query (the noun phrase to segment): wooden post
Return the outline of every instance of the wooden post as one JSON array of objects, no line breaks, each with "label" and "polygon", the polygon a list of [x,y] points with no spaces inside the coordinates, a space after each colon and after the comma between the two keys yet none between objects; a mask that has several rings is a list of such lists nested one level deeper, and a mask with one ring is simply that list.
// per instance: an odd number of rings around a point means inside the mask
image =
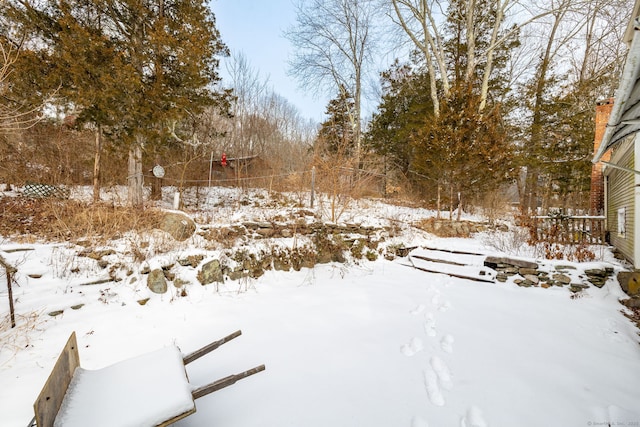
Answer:
[{"label": "wooden post", "polygon": [[0,255],[0,263],[4,267],[6,275],[9,303],[10,314],[11,328],[16,327],[15,318],[14,302],[12,292],[12,274],[16,272],[16,269],[4,260],[4,258]]}]

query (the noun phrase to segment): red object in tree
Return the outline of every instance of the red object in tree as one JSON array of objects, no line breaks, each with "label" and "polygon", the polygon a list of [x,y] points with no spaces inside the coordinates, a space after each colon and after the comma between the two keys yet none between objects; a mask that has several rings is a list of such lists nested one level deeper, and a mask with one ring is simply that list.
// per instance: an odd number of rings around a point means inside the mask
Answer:
[{"label": "red object in tree", "polygon": [[223,153],[221,159],[221,164],[223,167],[227,166],[227,157],[225,153]]}]

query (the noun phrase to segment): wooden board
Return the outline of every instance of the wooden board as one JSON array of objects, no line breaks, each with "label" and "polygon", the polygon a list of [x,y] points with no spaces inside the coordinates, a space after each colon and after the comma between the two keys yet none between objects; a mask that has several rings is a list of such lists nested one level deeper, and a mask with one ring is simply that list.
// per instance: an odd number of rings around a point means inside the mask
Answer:
[{"label": "wooden board", "polygon": [[76,368],[79,367],[79,356],[75,332],[73,332],[67,342],[54,367],[34,405],[34,406],[37,427],[52,427]]}]

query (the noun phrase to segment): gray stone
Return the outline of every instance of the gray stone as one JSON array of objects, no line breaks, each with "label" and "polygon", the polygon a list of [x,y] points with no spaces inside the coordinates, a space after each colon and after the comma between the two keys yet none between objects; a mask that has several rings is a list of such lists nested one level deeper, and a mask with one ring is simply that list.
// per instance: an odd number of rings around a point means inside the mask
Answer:
[{"label": "gray stone", "polygon": [[602,269],[587,269],[589,270],[585,270],[585,274],[588,276],[605,277],[609,276],[608,275],[606,271]]},{"label": "gray stone", "polygon": [[537,284],[539,283],[539,279],[537,275],[531,274],[527,274],[523,276],[525,279],[533,284]]},{"label": "gray stone", "polygon": [[554,268],[558,271],[571,270],[576,270],[576,267],[569,265],[558,265]]},{"label": "gray stone", "polygon": [[508,279],[508,275],[507,275],[503,273],[498,273],[496,276],[496,280],[500,282],[506,282]]},{"label": "gray stone", "polygon": [[159,294],[163,294],[167,292],[167,282],[164,273],[163,269],[153,269],[147,277],[147,287],[153,292]]},{"label": "gray stone", "polygon": [[527,268],[536,269],[538,268],[538,264],[534,262],[512,258],[505,257],[487,256],[484,262],[486,266],[491,266],[487,264],[492,264],[496,265],[501,263],[516,266],[522,268]]},{"label": "gray stone", "polygon": [[164,214],[161,220],[160,229],[170,234],[175,240],[184,241],[193,235],[196,229],[196,226],[193,220],[187,216],[180,213],[170,212]]},{"label": "gray stone", "polygon": [[588,285],[580,284],[571,284],[569,288],[571,292],[572,292],[576,293],[589,288],[589,286]]},{"label": "gray stone", "polygon": [[215,282],[224,282],[224,278],[222,269],[219,260],[213,260],[203,264],[203,265],[197,276],[198,279],[202,285],[206,285]]},{"label": "gray stone", "polygon": [[571,283],[571,279],[569,276],[562,274],[554,274],[552,277],[554,281],[561,283],[562,285],[566,285]]}]

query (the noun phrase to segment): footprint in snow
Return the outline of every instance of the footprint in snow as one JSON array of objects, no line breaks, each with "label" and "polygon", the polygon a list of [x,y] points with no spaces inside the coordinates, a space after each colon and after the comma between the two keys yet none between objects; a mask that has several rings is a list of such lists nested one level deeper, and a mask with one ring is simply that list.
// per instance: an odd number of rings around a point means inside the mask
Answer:
[{"label": "footprint in snow", "polygon": [[410,357],[421,351],[423,349],[423,345],[422,341],[418,338],[414,336],[409,343],[405,344],[401,347],[401,352],[406,356]]},{"label": "footprint in snow", "polygon": [[443,360],[436,356],[433,356],[430,361],[431,366],[436,375],[440,385],[446,390],[450,390],[453,388],[453,384],[448,366],[446,364]]},{"label": "footprint in snow", "polygon": [[426,390],[428,397],[432,404],[440,407],[445,405],[445,401],[439,384],[438,377],[435,371],[431,368],[427,368],[424,372],[424,381]]},{"label": "footprint in snow", "polygon": [[429,425],[427,421],[418,416],[414,416],[411,423],[411,427],[429,427]]},{"label": "footprint in snow", "polygon": [[441,348],[444,352],[449,353],[453,353],[453,345],[454,339],[452,335],[448,334],[444,336],[443,336],[440,342]]},{"label": "footprint in snow", "polygon": [[437,307],[438,306],[440,305],[441,297],[440,293],[436,293],[432,298],[431,300],[431,304]]},{"label": "footprint in snow", "polygon": [[410,312],[413,315],[417,315],[423,312],[425,308],[425,305],[421,304],[420,304]]},{"label": "footprint in snow", "polygon": [[436,330],[436,321],[435,321],[433,313],[427,313],[425,317],[426,317],[426,321],[424,325],[425,331],[427,335],[431,337],[435,337],[437,333]]},{"label": "footprint in snow", "polygon": [[439,305],[438,310],[442,312],[446,312],[451,306],[450,302],[449,301],[445,301],[445,302]]},{"label": "footprint in snow", "polygon": [[488,427],[488,423],[485,420],[480,409],[476,406],[471,406],[468,410],[465,416],[463,416],[460,423],[461,427]]}]

